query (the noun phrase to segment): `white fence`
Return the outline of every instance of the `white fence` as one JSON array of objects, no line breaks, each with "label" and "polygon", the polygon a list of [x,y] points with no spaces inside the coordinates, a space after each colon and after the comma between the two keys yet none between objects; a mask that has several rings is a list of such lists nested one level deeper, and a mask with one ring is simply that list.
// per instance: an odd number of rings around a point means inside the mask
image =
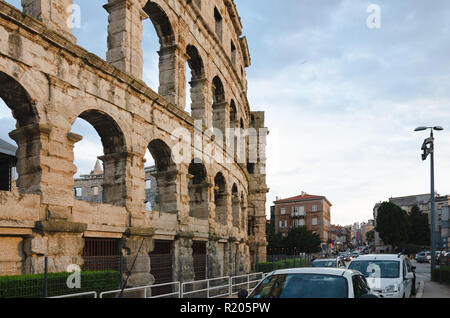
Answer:
[{"label": "white fence", "polygon": [[[197,298],[231,298],[238,294],[241,289],[246,289],[250,292],[266,275],[263,273],[250,274],[232,277],[223,277],[183,283],[179,282],[130,288],[113,290],[102,292],[98,295],[99,298],[112,297],[117,298],[121,293],[126,297],[132,295],[141,298]],[[71,298],[83,296],[92,296],[97,299],[97,291],[83,293],[57,296],[51,298]],[[153,295],[156,288],[164,288],[169,291],[157,295]]]}]

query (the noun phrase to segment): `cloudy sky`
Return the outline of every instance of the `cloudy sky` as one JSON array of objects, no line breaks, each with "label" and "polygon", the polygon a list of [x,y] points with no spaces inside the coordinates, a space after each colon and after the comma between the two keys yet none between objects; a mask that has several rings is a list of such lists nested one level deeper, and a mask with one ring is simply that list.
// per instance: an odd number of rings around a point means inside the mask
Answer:
[{"label": "cloudy sky", "polygon": [[[449,130],[436,134],[436,189],[441,194],[450,194],[450,108],[450,62],[448,57],[450,49],[450,2],[446,0],[427,2],[420,0],[282,0],[236,0],[251,52],[252,66],[248,69],[249,99],[252,109],[266,111],[266,124],[270,130],[268,150],[267,182],[271,190],[268,196],[268,208],[278,195],[283,198],[298,195],[302,191],[327,197],[332,203],[332,223],[344,225],[371,219],[374,204],[394,196],[429,193],[429,162],[422,162],[420,148],[427,133],[413,133],[415,127],[425,125],[440,125]],[[105,59],[107,14],[101,6],[87,0],[77,0],[82,9],[81,28],[73,30],[80,45]],[[101,143],[90,127],[80,121],[74,127],[74,131],[85,136],[84,144],[77,144],[76,154],[79,171],[90,172],[96,160],[89,159]],[[147,20],[144,29],[144,42],[145,62],[144,79],[150,87],[157,89],[155,31]],[[381,28],[368,28],[367,21],[372,12],[368,12],[369,6],[374,4],[380,7]],[[6,127],[14,127],[14,122],[7,118],[8,111],[0,105],[0,138],[6,139]],[[20,0],[7,1],[20,8]]]}]

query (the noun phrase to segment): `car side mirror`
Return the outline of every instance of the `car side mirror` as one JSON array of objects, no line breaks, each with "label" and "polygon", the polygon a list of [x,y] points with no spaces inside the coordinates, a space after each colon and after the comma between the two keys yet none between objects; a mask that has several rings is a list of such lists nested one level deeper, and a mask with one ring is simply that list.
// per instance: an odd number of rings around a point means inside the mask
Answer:
[{"label": "car side mirror", "polygon": [[414,274],[410,272],[406,274],[405,277],[407,279],[413,279],[414,278]]},{"label": "car side mirror", "polygon": [[244,290],[240,290],[238,293],[238,298],[241,299],[247,298],[249,294],[247,290],[243,289]]}]

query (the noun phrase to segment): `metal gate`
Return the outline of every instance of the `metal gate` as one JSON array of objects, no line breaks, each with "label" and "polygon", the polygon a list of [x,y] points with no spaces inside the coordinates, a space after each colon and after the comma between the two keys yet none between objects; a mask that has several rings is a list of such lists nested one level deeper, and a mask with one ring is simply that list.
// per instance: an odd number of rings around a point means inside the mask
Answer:
[{"label": "metal gate", "polygon": [[193,242],[193,262],[194,268],[195,280],[205,280],[206,278],[206,243],[204,242]]},{"label": "metal gate", "polygon": [[85,238],[85,242],[83,252],[83,257],[84,261],[83,270],[95,271],[99,271],[112,270],[118,271],[120,267],[119,244],[119,239]]},{"label": "metal gate", "polygon": [[[154,250],[150,254],[151,265],[151,269],[150,273],[154,276],[155,280],[155,285],[170,283],[173,281],[173,257],[172,252],[173,242],[171,241],[155,240],[154,245]],[[172,293],[171,286],[163,286],[152,289],[152,296],[158,295]]]}]

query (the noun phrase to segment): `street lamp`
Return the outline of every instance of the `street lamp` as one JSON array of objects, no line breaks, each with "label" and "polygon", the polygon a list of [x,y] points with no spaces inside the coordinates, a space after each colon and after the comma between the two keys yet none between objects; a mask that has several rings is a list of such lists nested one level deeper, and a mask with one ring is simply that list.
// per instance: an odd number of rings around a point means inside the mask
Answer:
[{"label": "street lamp", "polygon": [[436,265],[435,252],[436,247],[435,226],[435,200],[434,177],[434,131],[441,131],[445,130],[440,126],[430,127],[426,127],[422,126],[415,129],[415,132],[425,131],[429,129],[431,130],[431,134],[429,138],[425,139],[422,148],[423,152],[422,156],[422,160],[425,161],[430,154],[431,156],[431,216],[431,270],[432,272]]}]

